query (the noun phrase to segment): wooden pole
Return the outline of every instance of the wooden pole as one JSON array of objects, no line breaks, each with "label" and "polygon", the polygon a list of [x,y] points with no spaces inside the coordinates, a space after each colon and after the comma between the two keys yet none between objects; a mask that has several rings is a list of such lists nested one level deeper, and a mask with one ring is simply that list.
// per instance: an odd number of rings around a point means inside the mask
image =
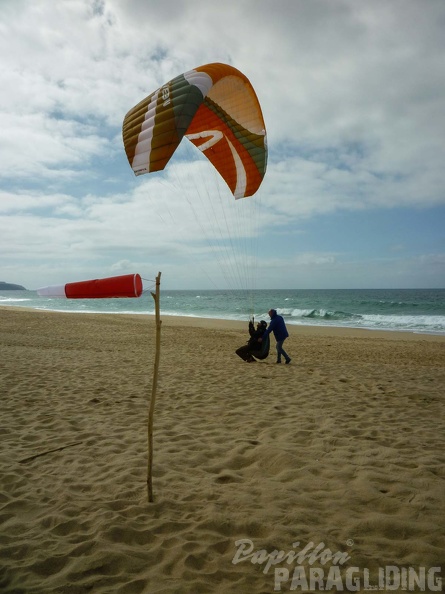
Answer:
[{"label": "wooden pole", "polygon": [[156,343],[151,398],[148,416],[148,464],[147,477],[148,499],[149,502],[153,502],[152,475],[153,453],[153,421],[156,397],[158,374],[160,357],[161,335],[160,304],[160,284],[161,272],[159,272],[156,278],[156,288],[155,293],[151,292],[151,294],[155,302]]}]

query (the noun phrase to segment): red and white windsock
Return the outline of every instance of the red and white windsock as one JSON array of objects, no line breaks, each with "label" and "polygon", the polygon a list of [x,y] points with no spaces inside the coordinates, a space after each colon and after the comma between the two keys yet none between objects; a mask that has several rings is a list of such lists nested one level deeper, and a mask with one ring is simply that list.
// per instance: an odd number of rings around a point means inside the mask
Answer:
[{"label": "red and white windsock", "polygon": [[139,274],[131,274],[120,276],[70,283],[62,285],[44,287],[37,290],[38,296],[58,297],[75,299],[100,298],[131,298],[140,297],[143,290],[142,280]]}]

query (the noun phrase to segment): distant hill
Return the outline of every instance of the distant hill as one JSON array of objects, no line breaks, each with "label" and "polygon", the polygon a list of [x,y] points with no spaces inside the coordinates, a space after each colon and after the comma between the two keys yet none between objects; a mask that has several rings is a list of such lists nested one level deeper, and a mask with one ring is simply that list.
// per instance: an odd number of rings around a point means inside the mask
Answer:
[{"label": "distant hill", "polygon": [[15,284],[7,283],[3,281],[0,281],[0,291],[5,290],[27,290],[23,286]]}]

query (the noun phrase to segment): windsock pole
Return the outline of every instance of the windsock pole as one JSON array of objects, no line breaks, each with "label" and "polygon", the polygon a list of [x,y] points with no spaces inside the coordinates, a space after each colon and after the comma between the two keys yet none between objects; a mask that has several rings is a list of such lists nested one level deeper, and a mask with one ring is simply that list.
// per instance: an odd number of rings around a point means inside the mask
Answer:
[{"label": "windsock pole", "polygon": [[156,343],[151,397],[148,415],[148,464],[147,477],[148,499],[149,502],[153,502],[152,475],[153,451],[153,421],[156,397],[158,374],[159,369],[161,338],[160,302],[160,284],[161,272],[158,272],[156,279],[156,285],[155,292],[150,292],[155,302]]}]

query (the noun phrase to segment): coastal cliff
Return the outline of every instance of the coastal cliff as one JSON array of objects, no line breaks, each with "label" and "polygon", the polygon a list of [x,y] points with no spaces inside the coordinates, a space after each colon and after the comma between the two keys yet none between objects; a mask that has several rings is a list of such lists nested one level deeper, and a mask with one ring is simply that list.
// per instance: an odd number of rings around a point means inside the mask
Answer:
[{"label": "coastal cliff", "polygon": [[0,291],[7,290],[26,290],[25,287],[22,286],[17,284],[7,283],[3,281],[0,281]]}]

